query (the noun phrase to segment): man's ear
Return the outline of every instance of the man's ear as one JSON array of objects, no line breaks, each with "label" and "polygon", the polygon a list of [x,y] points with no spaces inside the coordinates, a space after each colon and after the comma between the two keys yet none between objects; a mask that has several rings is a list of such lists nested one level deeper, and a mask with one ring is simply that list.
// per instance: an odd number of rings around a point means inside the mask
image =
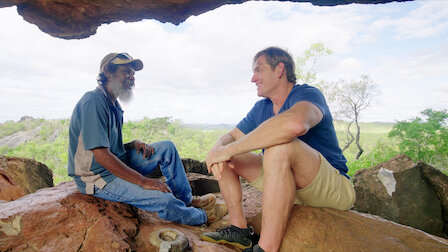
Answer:
[{"label": "man's ear", "polygon": [[106,78],[109,79],[110,79],[111,74],[108,68],[107,67],[105,68],[103,73]]},{"label": "man's ear", "polygon": [[283,62],[282,62],[278,63],[278,64],[276,68],[277,68],[277,74],[278,78],[281,78],[285,70],[285,66]]}]

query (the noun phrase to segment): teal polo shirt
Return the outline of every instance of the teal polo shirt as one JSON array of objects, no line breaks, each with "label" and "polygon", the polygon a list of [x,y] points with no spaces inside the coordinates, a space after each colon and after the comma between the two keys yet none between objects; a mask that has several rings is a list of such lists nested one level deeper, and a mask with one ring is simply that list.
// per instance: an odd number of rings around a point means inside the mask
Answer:
[{"label": "teal polo shirt", "polygon": [[69,146],[68,175],[72,177],[75,181],[78,189],[81,193],[90,194],[94,194],[94,185],[101,189],[109,182],[116,178],[112,173],[95,161],[92,150],[101,147],[109,148],[110,151],[121,160],[125,161],[126,154],[122,138],[123,112],[118,102],[112,103],[110,96],[106,88],[100,85],[94,90],[87,92],[79,101],[74,108],[71,119],[69,129]]}]

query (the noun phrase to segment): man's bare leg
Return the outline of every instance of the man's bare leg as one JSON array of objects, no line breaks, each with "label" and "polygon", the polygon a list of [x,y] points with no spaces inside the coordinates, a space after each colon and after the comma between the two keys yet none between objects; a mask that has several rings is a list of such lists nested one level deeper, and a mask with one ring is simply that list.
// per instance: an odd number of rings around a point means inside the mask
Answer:
[{"label": "man's bare leg", "polygon": [[262,218],[262,227],[259,246],[266,251],[278,251],[280,247],[283,235],[285,231],[294,200],[296,190],[306,187],[315,178],[320,166],[320,158],[317,152],[313,149],[299,140],[295,140],[286,144],[274,146],[270,148],[266,149],[263,161],[264,173],[263,195]]},{"label": "man's bare leg", "polygon": [[232,225],[223,229],[218,230],[215,232],[206,232],[201,235],[201,239],[209,242],[230,244],[241,249],[251,248],[252,244],[250,237],[252,233],[252,229],[248,227],[243,211],[242,204],[242,192],[239,177],[241,176],[245,178],[249,181],[255,180],[259,175],[262,168],[261,156],[254,153],[248,153],[231,157],[232,166],[226,163],[219,180],[220,189],[227,205]]},{"label": "man's bare leg", "polygon": [[239,177],[242,177],[249,181],[253,181],[259,176],[262,166],[261,158],[258,154],[252,153],[246,153],[248,154],[243,154],[233,157],[231,161],[235,167],[231,168],[227,165],[223,170],[221,179],[219,181],[220,190],[227,205],[231,224],[240,228],[247,228],[247,222],[242,209],[242,191]]}]

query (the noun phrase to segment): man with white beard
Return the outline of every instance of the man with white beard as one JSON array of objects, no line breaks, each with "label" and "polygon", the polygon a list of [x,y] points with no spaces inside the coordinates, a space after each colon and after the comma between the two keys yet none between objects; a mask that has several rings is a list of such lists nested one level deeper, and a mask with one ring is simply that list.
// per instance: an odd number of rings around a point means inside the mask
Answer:
[{"label": "man with white beard", "polygon": [[[69,150],[68,173],[75,180],[78,190],[82,193],[91,195],[108,200],[126,203],[145,210],[156,212],[163,219],[189,225],[199,225],[213,222],[222,218],[227,212],[227,207],[223,204],[215,204],[217,198],[211,194],[199,197],[192,196],[191,189],[178,153],[173,143],[169,141],[163,141],[150,144],[137,140],[124,144],[122,138],[123,111],[116,98],[125,103],[131,101],[135,82],[134,73],[144,68],[141,60],[132,58],[128,53],[110,53],[103,58],[100,65],[100,72],[97,80],[99,85],[95,90],[87,92],[76,105],[71,118],[69,130]],[[166,185],[157,179],[144,177],[159,166],[166,179]]]}]

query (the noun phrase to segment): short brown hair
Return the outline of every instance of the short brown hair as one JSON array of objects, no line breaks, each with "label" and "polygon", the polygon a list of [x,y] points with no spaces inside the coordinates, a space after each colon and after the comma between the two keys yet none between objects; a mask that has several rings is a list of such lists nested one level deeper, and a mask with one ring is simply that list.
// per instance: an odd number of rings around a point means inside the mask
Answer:
[{"label": "short brown hair", "polygon": [[261,56],[264,55],[266,58],[267,62],[271,67],[273,69],[281,62],[285,65],[287,80],[292,83],[294,84],[296,83],[295,66],[294,60],[292,58],[290,54],[286,51],[278,47],[269,47],[259,52],[254,56],[253,63]]}]

